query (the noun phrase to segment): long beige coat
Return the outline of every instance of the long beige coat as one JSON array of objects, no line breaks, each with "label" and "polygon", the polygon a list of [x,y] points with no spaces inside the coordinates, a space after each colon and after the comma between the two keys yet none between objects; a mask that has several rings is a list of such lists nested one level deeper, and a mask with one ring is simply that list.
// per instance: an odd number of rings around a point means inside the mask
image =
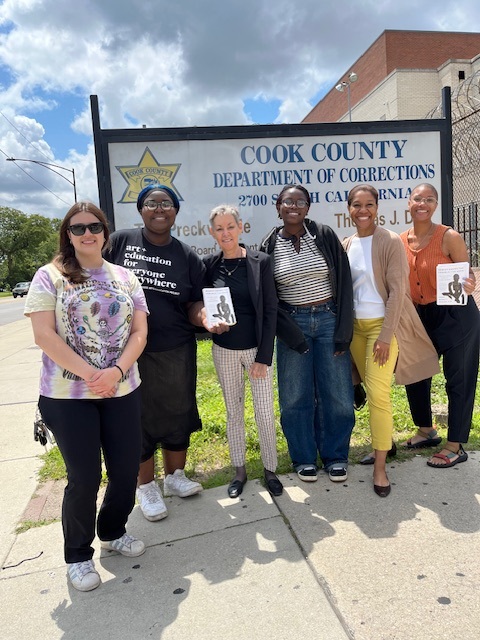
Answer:
[{"label": "long beige coat", "polygon": [[[385,304],[385,316],[381,331],[378,339],[389,344],[394,334],[398,343],[399,353],[395,369],[395,382],[401,385],[411,384],[432,376],[440,372],[437,353],[421,322],[410,296],[409,285],[409,268],[401,239],[396,233],[376,226],[372,241],[372,262],[375,284],[379,293]],[[347,252],[355,234],[343,240],[342,244]]]}]

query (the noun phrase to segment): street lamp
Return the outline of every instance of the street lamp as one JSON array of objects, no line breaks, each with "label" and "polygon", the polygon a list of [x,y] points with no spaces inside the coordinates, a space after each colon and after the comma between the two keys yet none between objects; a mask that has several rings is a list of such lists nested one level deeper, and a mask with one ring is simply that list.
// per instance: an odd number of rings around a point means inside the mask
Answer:
[{"label": "street lamp", "polygon": [[357,81],[359,76],[354,72],[350,72],[349,76],[347,81],[343,81],[336,85],[335,89],[340,92],[344,92],[347,88],[348,111],[349,117],[349,121],[352,122],[351,111],[351,105],[350,90],[351,84]]},{"label": "street lamp", "polygon": [[[73,168],[71,169],[55,164],[47,162],[37,160],[29,159],[22,159],[10,157],[5,159],[8,161],[17,162],[30,162],[44,167],[55,173],[64,179],[68,182],[73,186],[75,204],[77,201],[77,197],[75,176],[75,172]],[[72,174],[72,181],[64,175],[55,169],[60,169],[64,171],[67,171]]]}]

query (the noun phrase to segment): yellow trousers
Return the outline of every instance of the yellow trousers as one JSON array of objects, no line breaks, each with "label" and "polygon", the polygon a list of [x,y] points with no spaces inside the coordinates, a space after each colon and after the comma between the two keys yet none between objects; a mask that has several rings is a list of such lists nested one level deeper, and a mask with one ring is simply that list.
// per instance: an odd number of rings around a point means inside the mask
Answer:
[{"label": "yellow trousers", "polygon": [[389,360],[382,368],[373,359],[373,348],[382,328],[383,318],[378,319],[355,319],[353,339],[350,348],[352,356],[361,378],[365,385],[370,416],[370,424],[373,449],[381,451],[389,451],[392,445],[393,421],[391,399],[390,394],[392,377],[398,355],[398,344],[394,336],[390,344]]}]

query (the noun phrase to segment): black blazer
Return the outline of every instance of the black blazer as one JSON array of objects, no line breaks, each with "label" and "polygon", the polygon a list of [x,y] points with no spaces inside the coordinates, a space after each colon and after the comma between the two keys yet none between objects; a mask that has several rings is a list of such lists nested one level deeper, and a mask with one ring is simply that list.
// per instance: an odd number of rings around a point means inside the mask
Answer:
[{"label": "black blazer", "polygon": [[[276,290],[270,258],[267,254],[251,250],[242,245],[246,250],[247,282],[250,295],[256,313],[255,324],[255,330],[258,348],[255,361],[263,364],[272,365],[274,341],[276,331],[277,313],[277,299]],[[203,258],[207,271],[206,277],[210,287],[212,285],[213,271],[223,257],[223,251]]]}]

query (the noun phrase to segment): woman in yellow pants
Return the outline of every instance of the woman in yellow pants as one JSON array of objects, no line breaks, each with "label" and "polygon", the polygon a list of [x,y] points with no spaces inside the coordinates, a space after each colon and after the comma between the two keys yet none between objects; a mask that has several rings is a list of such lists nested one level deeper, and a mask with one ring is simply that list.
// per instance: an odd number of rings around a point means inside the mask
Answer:
[{"label": "woman in yellow pants", "polygon": [[408,294],[408,268],[401,240],[397,234],[377,226],[378,193],[372,185],[357,185],[350,191],[348,199],[348,210],[357,232],[343,242],[349,258],[352,275],[354,298],[354,333],[351,349],[352,356],[361,378],[365,384],[370,414],[370,423],[374,453],[373,487],[379,497],[387,497],[392,489],[386,471],[386,459],[393,442],[393,422],[390,389],[393,371],[399,384],[406,384],[412,379],[422,380],[430,371],[439,372],[438,359],[434,348],[420,323],[416,320],[417,314]]}]

